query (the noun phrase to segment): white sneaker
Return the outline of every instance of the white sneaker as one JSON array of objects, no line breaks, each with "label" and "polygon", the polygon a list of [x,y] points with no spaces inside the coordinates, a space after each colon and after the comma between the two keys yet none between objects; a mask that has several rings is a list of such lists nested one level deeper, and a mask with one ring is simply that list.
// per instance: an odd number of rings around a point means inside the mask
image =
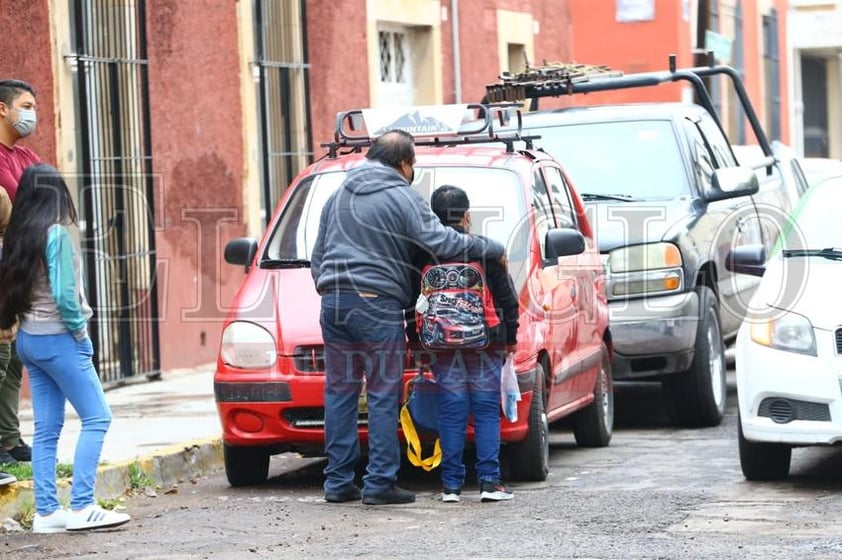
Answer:
[{"label": "white sneaker", "polygon": [[70,511],[67,515],[67,531],[78,531],[102,528],[110,528],[117,527],[129,522],[131,519],[130,515],[103,509],[97,505],[93,504],[78,511]]},{"label": "white sneaker", "polygon": [[69,513],[65,510],[60,508],[50,514],[43,516],[36,513],[33,520],[32,529],[32,533],[54,533],[65,532]]},{"label": "white sneaker", "polygon": [[500,501],[511,500],[513,497],[513,492],[499,481],[481,481],[480,484],[481,498],[481,502]]},{"label": "white sneaker", "polygon": [[441,494],[441,498],[442,502],[449,503],[456,503],[460,502],[461,489],[443,489]]}]

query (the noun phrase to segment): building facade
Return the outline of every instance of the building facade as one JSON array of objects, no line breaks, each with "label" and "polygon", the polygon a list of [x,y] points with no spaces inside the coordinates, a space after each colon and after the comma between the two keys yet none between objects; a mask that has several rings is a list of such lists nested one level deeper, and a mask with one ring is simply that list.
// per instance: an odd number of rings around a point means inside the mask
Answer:
[{"label": "building facade", "polygon": [[793,145],[805,156],[842,159],[842,72],[842,3],[838,0],[791,0],[789,19],[790,61],[794,78],[791,83],[791,95],[794,102],[790,110],[792,126]]},{"label": "building facade", "polygon": [[[605,64],[628,72],[666,69],[668,53],[677,53],[681,67],[692,64],[704,30],[717,30],[719,42],[733,44],[727,61],[740,66],[754,103],[767,123],[780,113],[780,139],[788,139],[787,66],[770,64],[772,47],[782,43],[785,15],[781,0],[345,0],[32,0],[0,11],[0,39],[0,76],[28,80],[38,89],[39,127],[25,142],[66,174],[77,197],[88,291],[95,308],[94,337],[100,374],[107,383],[215,361],[226,308],[242,277],[242,270],[223,263],[224,242],[239,235],[259,236],[288,184],[302,168],[324,153],[321,143],[332,140],[337,111],[390,104],[431,104],[479,101],[500,73],[559,60]],[[619,96],[619,100],[680,99],[687,94],[677,86],[662,91]],[[717,97],[733,134],[740,135],[739,117],[724,89]],[[572,101],[563,99],[542,100],[542,107],[561,106]],[[776,37],[764,48],[762,38]]]}]

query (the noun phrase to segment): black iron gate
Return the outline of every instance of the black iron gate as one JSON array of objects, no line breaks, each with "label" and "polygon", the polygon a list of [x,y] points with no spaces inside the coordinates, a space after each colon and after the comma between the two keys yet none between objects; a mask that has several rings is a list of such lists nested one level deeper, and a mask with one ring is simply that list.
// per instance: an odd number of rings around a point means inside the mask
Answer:
[{"label": "black iron gate", "polygon": [[254,0],[255,27],[261,136],[263,199],[264,220],[268,222],[281,195],[298,172],[312,162],[313,155],[310,134],[309,86],[306,41],[306,16],[304,0]]},{"label": "black iron gate", "polygon": [[142,376],[153,377],[160,375],[152,162],[151,154],[144,0],[73,0],[74,52],[73,58],[78,99],[80,172],[80,225],[89,299],[94,311],[91,332],[99,374],[105,383],[114,384]]}]

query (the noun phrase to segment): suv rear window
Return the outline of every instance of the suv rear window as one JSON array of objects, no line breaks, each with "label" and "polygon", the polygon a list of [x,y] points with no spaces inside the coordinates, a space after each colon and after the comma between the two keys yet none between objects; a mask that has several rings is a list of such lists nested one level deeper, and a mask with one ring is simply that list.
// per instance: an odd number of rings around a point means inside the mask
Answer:
[{"label": "suv rear window", "polygon": [[529,129],[529,133],[542,136],[534,142],[564,164],[578,191],[583,194],[612,195],[623,195],[636,199],[671,199],[690,194],[690,188],[688,184],[675,134],[670,121],[650,120],[644,121],[598,122]]}]

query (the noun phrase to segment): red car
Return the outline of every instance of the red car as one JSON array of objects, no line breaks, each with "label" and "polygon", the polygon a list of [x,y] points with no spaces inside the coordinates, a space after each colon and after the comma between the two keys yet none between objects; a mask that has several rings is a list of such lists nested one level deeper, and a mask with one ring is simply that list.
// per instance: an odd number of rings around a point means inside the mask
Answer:
[{"label": "red car", "polygon": [[[561,165],[544,152],[513,149],[512,135],[500,139],[492,130],[491,110],[481,106],[461,107],[461,114],[474,107],[484,115],[475,133],[416,137],[415,187],[427,198],[441,184],[455,184],[467,191],[472,206],[473,232],[504,242],[520,305],[520,331],[515,366],[522,397],[514,424],[502,417],[501,431],[503,472],[511,480],[544,480],[548,472],[548,424],[570,416],[577,444],[585,446],[608,446],[613,430],[612,347],[608,324],[604,269],[583,205]],[[308,260],[317,235],[321,208],[330,194],[341,184],[347,171],[365,160],[359,148],[342,155],[342,147],[358,148],[371,141],[356,121],[359,111],[340,116],[336,143],[330,145],[329,155],[302,171],[287,189],[261,241],[241,237],[227,243],[225,261],[244,266],[246,273],[225,323],[214,380],[215,396],[223,430],[225,469],[230,484],[236,486],[260,483],[267,478],[270,455],[290,451],[313,456],[324,455],[323,350],[319,320],[320,300],[311,277]],[[365,406],[361,406],[358,426],[363,446],[367,438]],[[405,376],[407,380],[417,373],[409,356]],[[353,136],[346,132],[348,123],[356,123]],[[469,442],[474,437],[469,425]]]}]

